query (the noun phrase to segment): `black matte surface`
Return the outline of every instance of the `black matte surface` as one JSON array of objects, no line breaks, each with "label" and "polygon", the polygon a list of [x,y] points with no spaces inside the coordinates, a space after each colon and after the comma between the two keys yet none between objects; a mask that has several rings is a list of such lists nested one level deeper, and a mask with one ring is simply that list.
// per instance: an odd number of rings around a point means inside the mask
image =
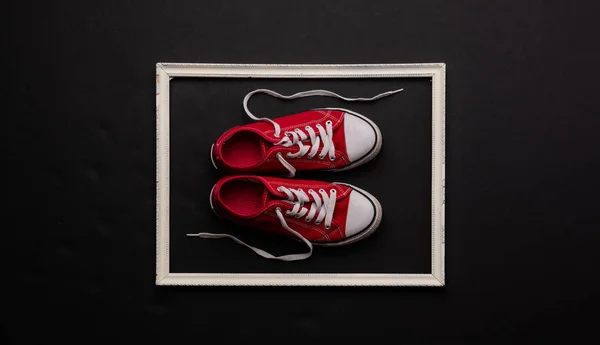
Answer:
[{"label": "black matte surface", "polygon": [[[213,342],[242,337],[284,343],[294,340],[332,342],[343,336],[370,343],[383,336],[398,344],[565,343],[591,342],[596,338],[600,226],[598,190],[600,104],[598,94],[598,3],[593,1],[217,1],[164,1],[11,1],[4,7],[7,18],[3,71],[8,100],[3,103],[6,184],[2,247],[4,300],[2,326],[4,343],[36,344],[54,341],[71,344]],[[397,288],[155,288],[155,62],[320,63],[447,62],[447,127],[446,230],[447,286],[441,289]],[[245,85],[225,96],[220,88],[214,93],[228,99],[237,112]],[[198,194],[204,196],[212,176],[195,181]],[[377,180],[361,182],[388,199]],[[206,160],[204,145],[187,153]],[[373,107],[405,102],[403,94]],[[182,96],[197,86],[179,85]],[[255,107],[272,110],[256,98]]]},{"label": "black matte surface", "polygon": [[[174,79],[171,83],[171,136],[170,147],[171,171],[171,240],[170,244],[171,272],[184,272],[347,273],[431,273],[431,78],[358,80],[354,79],[333,80],[229,79]],[[250,244],[278,255],[306,252],[307,248],[304,244],[273,236],[248,228],[236,227],[216,216],[209,207],[208,196],[214,183],[224,175],[214,169],[210,160],[210,146],[221,133],[233,126],[252,122],[243,110],[242,101],[247,93],[258,88],[269,88],[285,94],[314,89],[328,89],[349,97],[370,97],[385,91],[403,88],[402,92],[374,102],[347,102],[327,97],[314,97],[291,101],[278,100],[262,94],[252,97],[248,106],[256,116],[276,117],[319,107],[344,107],[367,116],[380,126],[384,143],[382,150],[374,160],[358,168],[343,172],[298,172],[296,178],[349,183],[370,192],[380,200],[384,213],[380,228],[368,239],[348,246],[335,248],[315,248],[314,253],[308,260],[289,262],[266,260],[230,240],[207,240],[185,236],[189,233],[206,232],[231,234]],[[272,176],[285,176],[282,174],[268,174]]]}]

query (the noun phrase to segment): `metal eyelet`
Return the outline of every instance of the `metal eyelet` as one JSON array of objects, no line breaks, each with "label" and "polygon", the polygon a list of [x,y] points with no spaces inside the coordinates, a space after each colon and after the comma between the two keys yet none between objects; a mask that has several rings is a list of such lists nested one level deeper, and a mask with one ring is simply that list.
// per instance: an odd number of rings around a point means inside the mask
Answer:
[{"label": "metal eyelet", "polygon": [[286,211],[285,214],[286,216],[290,216],[290,212],[288,211]]},{"label": "metal eyelet", "polygon": [[336,190],[335,189],[331,189],[330,192],[332,194],[336,194]]},{"label": "metal eyelet", "polygon": [[336,159],[335,155],[334,157],[329,157],[330,161],[334,161]]},{"label": "metal eyelet", "polygon": [[332,226],[325,225],[325,229],[329,230],[331,227]]},{"label": "metal eyelet", "polygon": [[311,221],[312,219],[305,218],[305,222],[307,222],[307,223]]},{"label": "metal eyelet", "polygon": [[324,155],[319,155],[319,157],[318,155],[319,159],[323,159],[324,157]]},{"label": "metal eyelet", "polygon": [[322,223],[320,222],[315,222],[315,225],[319,225]]},{"label": "metal eyelet", "polygon": [[307,130],[310,129],[310,126],[305,126],[306,131]]},{"label": "metal eyelet", "polygon": [[292,154],[288,152],[286,155],[286,158],[292,158],[291,155]]},{"label": "metal eyelet", "polygon": [[320,190],[319,188],[319,192],[324,192],[325,190],[321,188]]},{"label": "metal eyelet", "polygon": [[293,130],[298,133],[299,131],[300,133],[300,129],[297,128]]},{"label": "metal eyelet", "polygon": [[332,122],[333,121],[330,120],[326,121],[326,124],[332,124]]}]

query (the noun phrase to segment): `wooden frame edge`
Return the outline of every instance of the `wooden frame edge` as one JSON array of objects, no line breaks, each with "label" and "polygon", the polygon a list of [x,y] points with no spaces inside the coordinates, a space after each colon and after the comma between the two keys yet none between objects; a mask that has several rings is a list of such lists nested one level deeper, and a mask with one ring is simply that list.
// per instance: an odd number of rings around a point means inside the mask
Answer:
[{"label": "wooden frame edge", "polygon": [[157,285],[166,286],[279,286],[415,286],[440,287],[444,285],[438,278],[431,274],[310,274],[205,274],[183,273],[170,273],[157,282]]},{"label": "wooden frame edge", "polygon": [[[239,286],[445,286],[445,159],[446,113],[445,109],[446,87],[446,63],[398,64],[234,64],[212,63],[156,63],[156,70],[156,178],[156,285]],[[383,77],[430,77],[432,82],[432,227],[432,272],[425,274],[235,274],[169,273],[169,120],[169,90],[170,80],[174,77],[286,78],[360,78]]]}]

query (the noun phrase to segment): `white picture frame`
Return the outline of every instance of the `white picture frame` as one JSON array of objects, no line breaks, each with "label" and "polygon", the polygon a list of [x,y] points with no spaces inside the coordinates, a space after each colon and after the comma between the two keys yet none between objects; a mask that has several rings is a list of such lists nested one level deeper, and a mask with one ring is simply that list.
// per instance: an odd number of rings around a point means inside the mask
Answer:
[{"label": "white picture frame", "polygon": [[[445,285],[445,108],[446,63],[386,64],[236,64],[192,63],[156,63],[156,70],[156,243],[156,285],[227,286],[424,286],[439,287]],[[170,237],[169,198],[169,158],[170,122],[169,89],[171,78],[187,78],[352,78],[431,78],[432,90],[431,112],[432,120],[432,145],[431,262],[431,272],[420,274],[363,274],[333,273],[329,274],[245,273],[174,273],[169,270]]]}]

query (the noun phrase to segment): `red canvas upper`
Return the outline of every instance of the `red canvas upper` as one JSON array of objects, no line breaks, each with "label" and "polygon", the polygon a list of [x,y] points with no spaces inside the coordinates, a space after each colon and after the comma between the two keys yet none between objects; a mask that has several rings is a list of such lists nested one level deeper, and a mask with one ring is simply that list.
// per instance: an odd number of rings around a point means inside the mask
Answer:
[{"label": "red canvas upper", "polygon": [[[240,225],[257,228],[279,234],[290,236],[290,232],[284,229],[276,213],[276,209],[280,208],[283,214],[294,206],[288,202],[286,194],[276,190],[281,186],[291,189],[302,189],[306,192],[310,189],[317,191],[322,188],[329,194],[330,189],[336,189],[336,202],[331,227],[326,230],[324,222],[316,226],[314,220],[308,223],[304,217],[285,216],[286,224],[310,242],[335,242],[346,238],[345,232],[349,198],[352,189],[344,185],[319,181],[290,179],[249,175],[225,176],[215,184],[210,197],[213,208],[219,216]],[[305,202],[304,207],[309,208],[310,204]],[[315,199],[309,195],[311,202]]]},{"label": "red canvas upper", "polygon": [[[281,172],[287,170],[276,157],[277,152],[282,152],[283,158],[288,153],[298,153],[298,145],[286,147],[274,144],[280,141],[287,131],[293,131],[297,128],[303,130],[309,125],[318,133],[315,126],[319,124],[325,128],[328,120],[332,121],[333,135],[333,141],[335,148],[335,158],[332,162],[328,155],[321,159],[316,154],[311,160],[307,156],[296,158],[286,158],[286,160],[298,170],[306,170],[329,169],[342,167],[350,163],[346,149],[344,129],[344,112],[339,110],[312,110],[273,119],[281,128],[280,137],[275,137],[275,130],[273,124],[264,121],[233,127],[221,135],[214,143],[212,157],[217,168],[227,173],[244,174],[250,174],[264,172]],[[319,150],[324,146],[321,142]]]}]

